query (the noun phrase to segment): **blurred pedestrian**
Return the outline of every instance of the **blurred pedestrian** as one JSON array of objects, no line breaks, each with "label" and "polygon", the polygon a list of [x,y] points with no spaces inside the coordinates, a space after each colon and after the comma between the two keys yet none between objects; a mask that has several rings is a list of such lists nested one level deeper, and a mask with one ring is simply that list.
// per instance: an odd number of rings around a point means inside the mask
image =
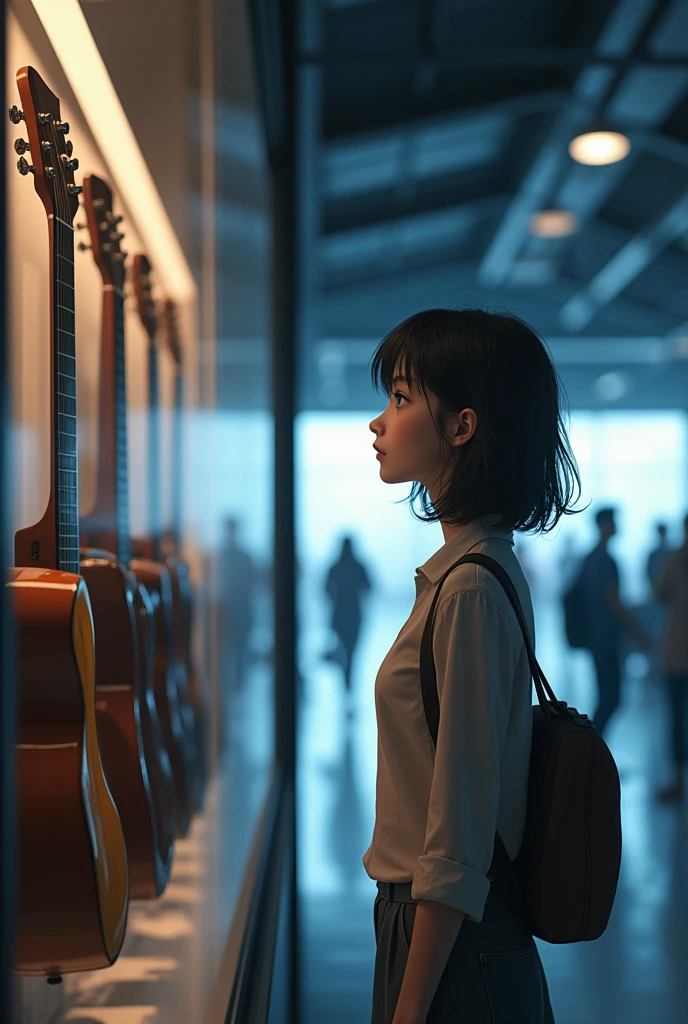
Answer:
[{"label": "blurred pedestrian", "polygon": [[563,595],[573,583],[579,572],[582,560],[575,538],[567,532],[562,539],[561,550],[556,562],[559,597]]},{"label": "blurred pedestrian", "polygon": [[329,570],[326,583],[326,591],[332,604],[331,627],[336,639],[336,647],[326,654],[326,658],[341,664],[347,693],[351,692],[353,657],[360,632],[362,613],[362,598],[371,588],[371,581],[365,566],[355,555],[352,536],[345,536],[342,541],[339,557]]},{"label": "blurred pedestrian", "polygon": [[661,522],[656,524],[657,544],[650,553],[647,560],[646,571],[649,582],[653,590],[661,572],[663,565],[671,551],[667,538],[668,530],[666,523]]},{"label": "blurred pedestrian", "polygon": [[656,598],[667,605],[667,618],[660,645],[660,669],[665,679],[670,701],[672,753],[674,777],[670,784],[657,791],[657,797],[661,800],[681,799],[684,789],[684,769],[686,761],[686,716],[688,705],[688,515],[684,521],[684,538],[682,546],[677,550],[667,554],[655,583],[654,592]]},{"label": "blurred pedestrian", "polygon": [[582,568],[582,591],[585,603],[587,647],[593,656],[598,688],[598,705],[592,722],[602,736],[610,718],[620,704],[621,672],[620,642],[624,627],[628,628],[642,649],[651,649],[651,641],[646,631],[621,601],[619,594],[619,576],[617,564],[607,549],[610,541],[616,533],[615,508],[607,507],[599,510],[596,515],[599,542],[585,559]]},{"label": "blurred pedestrian", "polygon": [[666,559],[671,550],[667,538],[668,531],[667,526],[663,521],[656,524],[657,543],[648,556],[646,566],[646,574],[649,586],[649,597],[643,608],[646,627],[653,640],[653,649],[649,657],[647,678],[658,681],[661,677],[661,670],[659,662],[658,650],[660,642],[666,623],[666,607],[654,597],[654,589]]}]

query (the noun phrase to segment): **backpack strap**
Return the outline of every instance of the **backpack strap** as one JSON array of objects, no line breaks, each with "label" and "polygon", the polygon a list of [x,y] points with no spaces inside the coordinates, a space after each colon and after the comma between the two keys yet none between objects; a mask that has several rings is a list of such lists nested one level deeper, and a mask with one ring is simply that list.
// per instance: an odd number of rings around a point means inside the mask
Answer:
[{"label": "backpack strap", "polygon": [[540,705],[547,716],[551,715],[552,710],[550,702],[559,703],[536,658],[519,598],[513,583],[501,564],[491,557],[478,553],[465,555],[451,566],[443,575],[438,582],[421,640],[420,659],[421,684],[427,721],[434,742],[436,745],[439,723],[439,704],[432,642],[437,606],[444,581],[459,565],[471,563],[481,565],[495,576],[504,589],[518,620],[528,657],[530,669]]},{"label": "backpack strap", "polygon": [[[435,746],[437,742],[440,710],[433,650],[433,633],[437,607],[442,586],[447,577],[460,565],[473,563],[481,565],[496,577],[504,589],[517,617],[527,652],[531,673],[540,705],[547,716],[553,714],[548,698],[558,705],[558,701],[538,663],[528,632],[527,625],[516,589],[507,572],[494,558],[478,553],[465,555],[451,566],[443,575],[438,582],[421,640],[420,663],[421,689],[427,724]],[[501,838],[496,831],[492,861],[489,871],[503,895],[529,932],[533,932],[529,917],[522,895],[515,869]]]}]

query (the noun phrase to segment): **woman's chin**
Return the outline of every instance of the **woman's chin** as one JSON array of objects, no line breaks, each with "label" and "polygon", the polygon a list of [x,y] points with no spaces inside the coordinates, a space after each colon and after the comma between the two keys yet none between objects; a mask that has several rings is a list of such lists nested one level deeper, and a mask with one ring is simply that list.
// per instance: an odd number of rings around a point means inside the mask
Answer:
[{"label": "woman's chin", "polygon": [[394,473],[391,468],[382,463],[380,464],[380,479],[387,484],[397,484],[409,482],[410,478],[404,474]]}]

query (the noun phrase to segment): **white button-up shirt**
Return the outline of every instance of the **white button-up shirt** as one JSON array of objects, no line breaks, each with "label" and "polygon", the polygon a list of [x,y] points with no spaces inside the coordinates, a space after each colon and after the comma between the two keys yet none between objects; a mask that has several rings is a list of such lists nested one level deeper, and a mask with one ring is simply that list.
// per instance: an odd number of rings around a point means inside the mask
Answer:
[{"label": "white button-up shirt", "polygon": [[525,647],[516,616],[497,578],[475,563],[458,567],[444,582],[437,608],[433,644],[440,709],[439,731],[436,750],[425,720],[420,680],[420,648],[422,634],[438,580],[453,563],[469,551],[490,555],[504,567],[516,587],[534,643],[534,623],[529,588],[513,549],[513,533],[496,531],[477,519],[461,528],[416,572],[416,603],[380,668],[375,685],[378,744],[375,825],[371,844],[362,861],[370,878],[387,882],[413,882],[412,897],[437,901],[464,912],[470,920],[481,921],[490,884],[488,874],[497,830],[512,860],[518,855],[524,835],[532,728],[532,683]]}]

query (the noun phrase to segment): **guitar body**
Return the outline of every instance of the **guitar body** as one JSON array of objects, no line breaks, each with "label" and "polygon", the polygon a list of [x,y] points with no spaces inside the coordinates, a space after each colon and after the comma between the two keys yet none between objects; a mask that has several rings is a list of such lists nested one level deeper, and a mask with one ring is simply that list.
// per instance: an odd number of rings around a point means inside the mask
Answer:
[{"label": "guitar body", "polygon": [[152,559],[135,557],[131,560],[130,567],[139,585],[145,587],[153,607],[155,645],[153,674],[155,701],[166,747],[169,755],[174,783],[177,836],[187,835],[193,810],[193,789],[195,758],[193,736],[189,734],[187,703],[185,692],[180,691],[180,682],[174,651],[175,622],[171,578],[166,566]]},{"label": "guitar body", "polygon": [[184,560],[172,554],[164,560],[171,577],[175,622],[179,624],[175,634],[177,672],[183,677],[181,684],[188,695],[189,707],[189,726],[193,731],[197,756],[196,782],[194,792],[195,809],[199,810],[202,806],[205,786],[209,773],[209,734],[210,712],[205,692],[195,672],[191,650],[193,595],[188,566]]},{"label": "guitar body", "polygon": [[[146,680],[146,669],[150,675],[150,666],[140,666],[135,605],[135,579],[119,565],[115,556],[106,552],[81,549],[81,574],[87,583],[92,604],[95,633],[97,639],[96,706],[99,741],[106,777],[119,811],[126,842],[129,868],[130,898],[148,898],[160,895],[168,882],[173,853],[173,833],[165,819],[161,823],[156,814],[151,779],[164,772],[163,757],[171,774],[165,750],[159,743],[144,741],[155,737],[155,727],[143,731],[143,719],[152,712],[146,701],[145,688],[151,688],[150,680]],[[158,716],[154,702],[152,713]]]},{"label": "guitar body", "polygon": [[118,957],[125,935],[128,901],[127,857],[119,816],[105,777],[99,751],[95,707],[95,647],[89,594],[82,578],[73,573],[41,568],[11,568],[8,585],[16,623],[19,708],[17,755],[18,857],[19,874],[15,971],[22,975],[51,975],[107,967]]}]

